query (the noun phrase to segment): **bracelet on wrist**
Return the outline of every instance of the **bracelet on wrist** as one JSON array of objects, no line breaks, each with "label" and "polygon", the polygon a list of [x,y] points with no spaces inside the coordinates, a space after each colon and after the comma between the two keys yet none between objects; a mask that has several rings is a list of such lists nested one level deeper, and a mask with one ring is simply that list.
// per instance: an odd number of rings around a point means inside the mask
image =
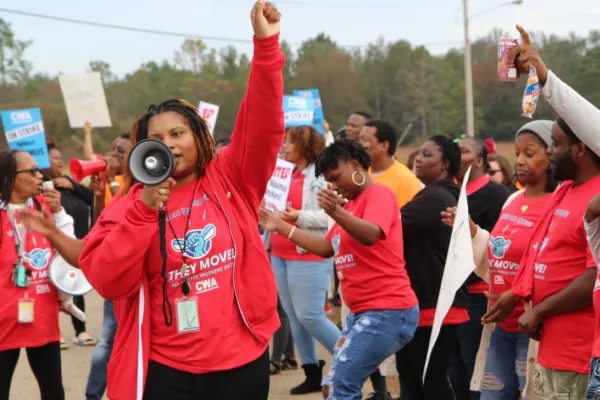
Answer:
[{"label": "bracelet on wrist", "polygon": [[290,231],[289,236],[288,234],[288,239],[291,240],[293,235],[296,230],[296,226],[294,225]]}]

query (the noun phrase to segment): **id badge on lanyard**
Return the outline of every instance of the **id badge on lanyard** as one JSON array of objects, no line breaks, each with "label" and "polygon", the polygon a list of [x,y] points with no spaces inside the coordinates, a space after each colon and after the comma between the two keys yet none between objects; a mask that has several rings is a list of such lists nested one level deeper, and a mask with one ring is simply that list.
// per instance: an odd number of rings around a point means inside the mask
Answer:
[{"label": "id badge on lanyard", "polygon": [[[29,274],[23,263],[23,257],[26,238],[26,232],[24,231],[22,236],[20,231],[18,228],[15,217],[11,210],[6,210],[13,228],[17,258],[12,275],[12,279],[16,286],[20,288],[27,288],[30,284]],[[17,312],[18,322],[24,324],[32,324],[34,321],[34,299],[28,297],[26,290],[23,298],[17,300]]]},{"label": "id badge on lanyard", "polygon": [[176,308],[177,325],[178,333],[180,334],[200,331],[200,325],[196,295],[191,297],[178,298],[175,300]]},{"label": "id badge on lanyard", "polygon": [[18,300],[18,323],[34,323],[34,299],[28,298],[26,295],[26,297]]},{"label": "id badge on lanyard", "polygon": [[26,238],[26,232],[21,237],[21,232],[18,228],[14,215],[11,210],[6,210],[13,228],[15,243],[15,247],[17,255],[17,259],[14,264],[14,268],[12,274],[12,280],[17,287],[26,288],[30,285],[30,280],[28,272],[23,263],[23,256]]}]

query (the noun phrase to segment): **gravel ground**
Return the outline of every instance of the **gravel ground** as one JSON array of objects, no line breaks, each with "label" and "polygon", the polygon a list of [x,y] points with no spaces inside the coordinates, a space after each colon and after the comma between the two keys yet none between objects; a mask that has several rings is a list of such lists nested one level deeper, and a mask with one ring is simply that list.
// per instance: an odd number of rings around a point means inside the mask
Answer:
[{"label": "gravel ground", "polygon": [[[93,347],[81,347],[71,343],[74,334],[70,318],[61,313],[60,319],[61,331],[64,337],[70,344],[69,350],[62,351],[62,371],[67,400],[85,400],[85,389]],[[39,399],[39,389],[27,362],[26,355],[23,350],[12,383],[10,400],[30,400]],[[271,386],[269,399],[278,400],[313,400],[322,399],[321,394],[316,394],[301,396],[289,396],[289,389],[303,381],[303,370],[286,371],[271,378]],[[87,327],[89,333],[94,337],[98,335],[101,324],[103,308],[103,300],[93,291],[86,296],[86,315],[88,320]],[[393,379],[387,379],[392,394],[398,394],[397,382]],[[331,357],[321,346],[318,354],[330,365]],[[330,318],[335,321],[340,318],[336,308]],[[366,383],[363,392],[367,395],[371,390],[370,383]]]}]

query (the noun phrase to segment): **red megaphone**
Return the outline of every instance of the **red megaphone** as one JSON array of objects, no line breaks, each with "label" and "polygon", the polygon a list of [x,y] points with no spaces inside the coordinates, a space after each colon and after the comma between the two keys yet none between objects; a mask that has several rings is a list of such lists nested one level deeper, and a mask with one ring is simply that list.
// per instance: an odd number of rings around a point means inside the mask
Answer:
[{"label": "red megaphone", "polygon": [[71,175],[75,181],[79,182],[83,180],[87,176],[100,173],[105,171],[107,165],[106,161],[103,157],[99,157],[93,161],[85,161],[77,159],[72,159],[69,166]]}]

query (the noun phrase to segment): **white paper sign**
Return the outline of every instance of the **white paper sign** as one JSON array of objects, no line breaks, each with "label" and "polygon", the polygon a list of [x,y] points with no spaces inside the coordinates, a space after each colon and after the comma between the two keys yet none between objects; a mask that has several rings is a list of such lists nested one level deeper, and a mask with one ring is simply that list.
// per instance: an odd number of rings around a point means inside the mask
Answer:
[{"label": "white paper sign", "polygon": [[432,350],[439,335],[443,321],[451,307],[457,292],[475,268],[469,224],[469,213],[467,201],[466,188],[471,168],[469,168],[464,178],[458,201],[457,213],[454,224],[439,295],[425,365],[423,376],[422,378],[424,383],[426,373]]},{"label": "white paper sign", "polygon": [[220,106],[201,101],[199,104],[199,110],[200,114],[205,121],[207,121],[210,133],[213,134],[217,119],[219,111]]},{"label": "white paper sign", "polygon": [[291,182],[292,175],[295,165],[278,157],[276,166],[272,176],[267,186],[265,197],[265,207],[269,210],[273,211],[274,207],[282,212],[286,209],[288,196]]},{"label": "white paper sign", "polygon": [[59,82],[65,103],[70,125],[73,128],[83,128],[85,121],[89,121],[93,127],[111,127],[112,125],[100,73],[94,71],[93,73],[74,75],[63,75],[59,76]]}]

